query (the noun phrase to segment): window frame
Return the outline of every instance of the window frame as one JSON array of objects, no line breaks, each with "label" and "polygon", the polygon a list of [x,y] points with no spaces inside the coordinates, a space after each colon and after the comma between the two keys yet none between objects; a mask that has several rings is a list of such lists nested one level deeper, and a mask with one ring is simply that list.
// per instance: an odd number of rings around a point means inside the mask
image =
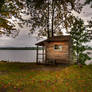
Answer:
[{"label": "window frame", "polygon": [[[62,47],[64,47],[60,44],[55,44],[53,48],[54,48],[55,51],[62,51]],[[55,47],[56,46],[58,47]]]}]

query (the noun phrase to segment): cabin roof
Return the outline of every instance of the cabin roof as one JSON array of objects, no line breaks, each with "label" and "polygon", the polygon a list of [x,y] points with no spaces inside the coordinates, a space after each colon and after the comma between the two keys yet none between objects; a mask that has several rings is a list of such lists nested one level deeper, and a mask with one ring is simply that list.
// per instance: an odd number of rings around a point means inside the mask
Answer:
[{"label": "cabin roof", "polygon": [[59,42],[66,41],[70,41],[71,37],[70,35],[64,35],[60,36],[57,36],[51,37],[47,39],[37,43],[34,45],[45,46],[43,45],[47,42]]}]

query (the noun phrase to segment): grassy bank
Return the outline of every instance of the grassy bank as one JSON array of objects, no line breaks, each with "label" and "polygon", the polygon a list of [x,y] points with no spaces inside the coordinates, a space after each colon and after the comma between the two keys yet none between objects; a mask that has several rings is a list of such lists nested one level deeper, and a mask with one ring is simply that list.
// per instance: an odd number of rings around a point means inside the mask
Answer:
[{"label": "grassy bank", "polygon": [[65,65],[51,66],[38,65],[31,63],[5,63],[1,62],[0,65],[0,92],[92,92],[92,66],[84,66],[81,68],[76,65],[66,66]]}]

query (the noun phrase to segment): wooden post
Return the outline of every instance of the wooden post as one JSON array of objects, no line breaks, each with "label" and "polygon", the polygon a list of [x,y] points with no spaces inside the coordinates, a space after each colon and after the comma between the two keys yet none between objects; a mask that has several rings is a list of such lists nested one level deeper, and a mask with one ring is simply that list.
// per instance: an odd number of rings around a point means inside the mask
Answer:
[{"label": "wooden post", "polygon": [[37,44],[37,48],[36,57],[36,62],[38,65],[38,46]]},{"label": "wooden post", "polygon": [[71,61],[70,57],[71,58],[70,54],[71,56],[71,50],[70,52],[71,48],[71,43],[69,39],[68,46],[68,58],[69,60],[68,61],[69,65]]},{"label": "wooden post", "polygon": [[43,49],[42,56],[42,62],[44,62],[44,45],[43,47],[42,51]]},{"label": "wooden post", "polygon": [[47,62],[47,44],[45,47],[45,65]]}]

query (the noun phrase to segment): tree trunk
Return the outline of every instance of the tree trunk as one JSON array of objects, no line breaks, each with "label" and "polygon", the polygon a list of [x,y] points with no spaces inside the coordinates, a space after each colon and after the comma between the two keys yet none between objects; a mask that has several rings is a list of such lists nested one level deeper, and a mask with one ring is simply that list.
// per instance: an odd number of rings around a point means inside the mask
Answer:
[{"label": "tree trunk", "polygon": [[79,64],[79,56],[78,45],[78,41],[77,43],[77,64]]},{"label": "tree trunk", "polygon": [[47,30],[48,34],[47,32],[48,35],[48,39],[50,37],[49,26],[49,0],[48,1],[48,12],[47,23]]},{"label": "tree trunk", "polygon": [[54,22],[54,0],[52,0],[52,38],[54,36],[54,32],[53,28]]}]

